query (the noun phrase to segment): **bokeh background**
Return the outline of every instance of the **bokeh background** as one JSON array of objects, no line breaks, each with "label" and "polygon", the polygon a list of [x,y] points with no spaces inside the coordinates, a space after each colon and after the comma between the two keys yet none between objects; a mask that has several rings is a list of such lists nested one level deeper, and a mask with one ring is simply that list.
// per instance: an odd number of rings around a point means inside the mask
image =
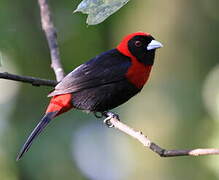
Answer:
[{"label": "bokeh background", "polygon": [[[82,63],[99,53],[116,46],[123,36],[131,32],[140,31],[150,32],[155,38],[164,44],[164,48],[158,50],[154,67],[149,83],[140,94],[114,111],[119,113],[122,121],[137,129],[140,129],[154,141],[165,148],[174,149],[180,149],[203,147],[219,147],[219,32],[219,0],[179,0],[157,1],[150,0],[138,1],[132,0],[118,12],[99,25],[89,27],[85,24],[86,16],[79,13],[71,14],[80,1],[64,1],[52,0],[50,4],[53,15],[54,22],[58,32],[58,38],[62,60],[65,71],[69,72]],[[219,156],[163,158],[146,149],[138,142],[116,130],[106,128],[100,119],[79,111],[71,111],[57,118],[51,124],[34,144],[31,149],[21,161],[15,162],[16,155],[25,139],[40,119],[49,101],[47,95],[51,88],[47,87],[34,87],[30,85],[0,79],[0,180],[42,180],[46,179],[59,180],[129,180],[136,179],[143,180],[147,179],[158,180],[215,180],[219,179]],[[0,71],[51,79],[54,79],[54,74],[50,67],[50,55],[44,35],[41,28],[37,1],[30,0],[16,1],[0,0]]]}]

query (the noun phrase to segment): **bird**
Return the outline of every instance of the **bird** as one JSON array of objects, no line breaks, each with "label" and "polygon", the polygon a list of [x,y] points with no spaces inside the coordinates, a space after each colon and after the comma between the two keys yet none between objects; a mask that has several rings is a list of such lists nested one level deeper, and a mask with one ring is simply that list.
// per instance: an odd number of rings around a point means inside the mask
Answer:
[{"label": "bird", "polygon": [[51,99],[44,116],[31,133],[18,154],[16,160],[20,160],[24,154],[28,151],[32,144],[34,139],[40,134],[51,121],[53,119],[59,115],[72,109],[77,109],[89,112],[98,113],[108,112],[112,109],[121,105],[140,92],[148,80],[154,61],[156,49],[163,47],[163,46],[159,41],[155,40],[151,34],[143,32],[136,32],[127,35],[123,38],[116,48],[107,51],[100,54],[81,65],[68,74],[56,85],[54,90],[47,96],[52,98]]}]

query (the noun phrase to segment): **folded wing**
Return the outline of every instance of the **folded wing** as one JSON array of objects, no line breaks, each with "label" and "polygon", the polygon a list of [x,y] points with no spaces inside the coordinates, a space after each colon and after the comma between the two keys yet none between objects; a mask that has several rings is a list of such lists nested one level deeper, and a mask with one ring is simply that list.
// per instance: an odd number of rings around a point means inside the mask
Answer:
[{"label": "folded wing", "polygon": [[49,94],[48,96],[53,96],[61,94],[71,93],[78,92],[82,90],[100,86],[125,80],[125,75],[128,69],[131,65],[131,63],[130,58],[121,54],[118,50],[114,49],[109,51],[108,51],[97,56],[86,63],[81,65],[74,70],[70,73],[56,86],[54,91]]}]

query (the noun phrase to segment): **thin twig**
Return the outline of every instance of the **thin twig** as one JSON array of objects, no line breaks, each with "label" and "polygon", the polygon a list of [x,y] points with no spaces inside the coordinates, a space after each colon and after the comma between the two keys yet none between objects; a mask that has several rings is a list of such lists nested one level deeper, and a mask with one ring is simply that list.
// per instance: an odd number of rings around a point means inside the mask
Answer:
[{"label": "thin twig", "polygon": [[49,86],[54,87],[57,83],[57,81],[51,80],[42,79],[28,76],[23,76],[12,74],[5,72],[4,73],[0,73],[0,78],[5,79],[16,81],[24,82],[25,83],[29,83],[33,85],[34,86]]},{"label": "thin twig", "polygon": [[167,157],[186,156],[192,156],[211,155],[219,155],[219,149],[209,148],[185,150],[167,150],[161,147],[153,142],[144,135],[141,131],[137,131],[118,120],[116,117],[114,117],[110,119],[110,123],[114,126],[113,127],[127,134],[136,139],[140,142],[146,147],[150,149],[157,154],[162,157]]},{"label": "thin twig", "polygon": [[[141,131],[137,131],[123,123],[117,118],[113,117],[109,120],[113,127],[127,134],[136,139],[140,142],[146,147],[150,149],[162,157],[188,156],[212,155],[214,155],[219,154],[219,149],[208,148],[204,149],[181,150],[168,150],[164,149],[147,138]],[[56,33],[53,23],[52,24],[49,8],[47,2],[47,0],[38,0],[41,12],[41,18],[43,30],[44,30],[49,44],[52,62],[52,68],[53,68],[56,75],[57,81],[58,81],[62,80],[64,76],[64,72],[62,67],[61,64],[59,54]],[[36,86],[44,85],[45,86],[54,86],[58,83],[56,81],[46,80],[33,77],[21,76],[16,75],[7,73],[0,73],[0,78],[1,78],[18,81],[29,83]]]},{"label": "thin twig", "polygon": [[59,82],[60,81],[64,78],[64,71],[61,63],[60,58],[59,50],[57,40],[57,35],[56,30],[53,24],[47,0],[38,0],[39,6],[40,6],[41,20],[42,28],[44,31],[49,45],[51,58],[51,67],[52,67],[54,71],[56,76],[56,80]]},{"label": "thin twig", "polygon": [[[187,156],[192,156],[211,155],[219,155],[219,149],[213,148],[202,148],[186,150],[167,150],[161,147],[153,142],[140,131],[137,131],[125,124],[120,121],[115,117],[110,119],[110,123],[111,123],[113,127],[123,132],[136,139],[140,142],[146,147],[150,149],[157,154],[162,157],[166,157]],[[50,86],[54,87],[57,83],[57,81],[43,79],[27,76],[23,76],[12,74],[5,72],[4,73],[0,73],[0,78],[5,79],[23,82],[25,83],[29,83],[35,86]]]}]

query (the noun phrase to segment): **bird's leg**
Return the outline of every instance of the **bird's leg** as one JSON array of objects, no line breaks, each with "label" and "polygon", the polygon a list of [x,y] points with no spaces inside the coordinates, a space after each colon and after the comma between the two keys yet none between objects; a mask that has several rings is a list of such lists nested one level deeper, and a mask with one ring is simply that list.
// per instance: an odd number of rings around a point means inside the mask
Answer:
[{"label": "bird's leg", "polygon": [[102,116],[105,116],[106,117],[103,122],[104,122],[105,125],[109,128],[115,127],[114,126],[110,121],[110,119],[115,118],[118,120],[119,120],[119,115],[112,112],[102,112]]},{"label": "bird's leg", "polygon": [[97,118],[101,118],[105,115],[103,113],[99,112],[93,112],[95,117]]}]

